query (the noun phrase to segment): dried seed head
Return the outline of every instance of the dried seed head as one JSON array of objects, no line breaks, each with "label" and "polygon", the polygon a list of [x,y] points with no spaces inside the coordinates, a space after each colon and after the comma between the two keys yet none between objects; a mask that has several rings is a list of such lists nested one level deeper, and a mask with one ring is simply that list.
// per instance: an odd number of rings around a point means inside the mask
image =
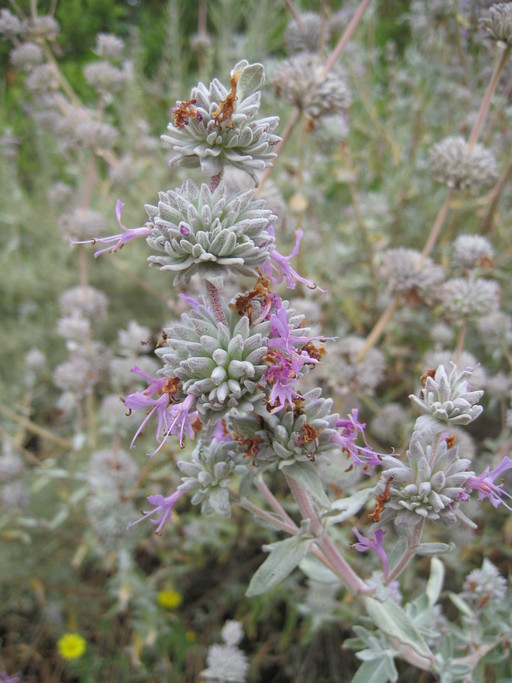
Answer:
[{"label": "dried seed head", "polygon": [[512,2],[506,3],[498,3],[489,8],[488,15],[480,20],[480,25],[489,35],[490,39],[510,45],[512,45]]},{"label": "dried seed head", "polygon": [[495,181],[497,174],[495,155],[477,142],[469,152],[466,141],[461,137],[449,137],[432,147],[430,154],[430,165],[436,181],[444,183],[450,188],[456,190],[468,190],[472,192],[477,192]]}]

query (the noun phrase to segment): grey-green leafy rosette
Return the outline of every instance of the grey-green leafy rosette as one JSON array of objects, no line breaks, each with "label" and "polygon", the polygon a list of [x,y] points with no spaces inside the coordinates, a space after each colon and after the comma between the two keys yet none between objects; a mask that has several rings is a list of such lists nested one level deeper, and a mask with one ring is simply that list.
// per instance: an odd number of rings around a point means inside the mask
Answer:
[{"label": "grey-green leafy rosette", "polygon": [[172,111],[174,117],[168,127],[168,133],[162,139],[173,147],[175,154],[170,160],[171,165],[176,164],[190,168],[200,167],[203,174],[208,177],[218,175],[227,166],[233,166],[248,173],[255,180],[256,172],[270,165],[276,155],[273,148],[281,139],[272,133],[278,123],[278,117],[257,118],[261,96],[259,89],[265,80],[264,69],[261,64],[250,64],[244,59],[232,69],[229,90],[215,78],[207,88],[202,82],[191,90],[190,99],[178,102]]},{"label": "grey-green leafy rosette", "polygon": [[213,313],[204,305],[197,305],[196,309],[182,315],[180,323],[165,330],[167,343],[156,351],[164,362],[163,374],[167,376],[176,376],[181,380],[183,392],[197,397],[196,408],[204,425],[210,420],[217,420],[233,407],[251,411],[253,402],[261,398],[261,391],[257,385],[263,378],[267,366],[263,359],[267,351],[267,339],[270,333],[270,323],[266,321],[250,323],[247,315],[242,316],[224,306],[227,325],[217,322]]},{"label": "grey-green leafy rosette", "polygon": [[264,201],[253,199],[253,190],[241,191],[225,196],[223,182],[212,192],[205,183],[199,187],[189,179],[178,190],[159,193],[159,206],[146,205],[146,210],[153,227],[147,239],[148,245],[160,254],[149,257],[149,262],[163,270],[169,270],[176,273],[174,284],[187,283],[196,272],[217,287],[222,287],[224,276],[228,270],[243,275],[257,277],[256,268],[267,261],[274,239],[266,230],[275,218],[269,210],[264,208]]},{"label": "grey-green leafy rosette", "polygon": [[281,411],[270,414],[263,403],[255,405],[254,413],[249,416],[231,416],[228,422],[228,431],[238,435],[240,444],[245,449],[250,442],[252,462],[259,466],[277,463],[280,468],[302,462],[314,462],[320,455],[331,455],[339,451],[339,447],[332,439],[337,434],[336,425],[340,415],[331,412],[333,401],[322,397],[320,388],[316,388],[304,394],[293,409],[290,405]]}]

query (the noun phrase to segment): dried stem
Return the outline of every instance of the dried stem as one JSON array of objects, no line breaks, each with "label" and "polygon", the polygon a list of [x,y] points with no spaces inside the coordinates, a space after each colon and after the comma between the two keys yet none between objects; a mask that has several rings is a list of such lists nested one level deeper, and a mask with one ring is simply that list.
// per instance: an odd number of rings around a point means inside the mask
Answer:
[{"label": "dried stem", "polygon": [[452,191],[450,191],[447,196],[438,213],[426,243],[420,257],[418,264],[418,269],[422,266],[434,247],[436,243],[447,216],[451,200],[453,195]]},{"label": "dried stem", "polygon": [[398,307],[399,301],[398,296],[390,302],[387,309],[383,313],[370,333],[367,337],[363,347],[356,358],[356,363],[360,363],[364,358],[370,349],[374,346]]},{"label": "dried stem", "polygon": [[257,188],[255,192],[255,196],[258,196],[267,180],[270,176],[277,162],[282,151],[295,127],[301,118],[302,112],[299,108],[295,108],[295,109],[283,132],[280,143],[276,146],[276,152],[277,156],[274,161],[272,166],[267,167],[261,178]]},{"label": "dried stem", "polygon": [[510,54],[511,47],[507,46],[497,64],[484,97],[476,120],[472,130],[470,136],[466,150],[470,152],[476,143],[485,122],[486,117],[488,113],[492,97],[497,86],[498,80]]},{"label": "dried stem", "polygon": [[371,0],[362,0],[360,5],[337,44],[320,73],[317,80],[319,81],[323,80],[336,61],[337,61],[347,44],[365,12]]},{"label": "dried stem", "polygon": [[467,327],[466,321],[461,326],[459,330],[455,352],[454,359],[455,364],[458,366],[460,362],[461,356],[464,346],[465,339]]},{"label": "dried stem", "polygon": [[69,450],[73,450],[73,444],[68,440],[56,435],[25,417],[21,416],[4,404],[0,404],[0,413],[22,426],[28,431],[50,441],[51,441],[62,447]]}]

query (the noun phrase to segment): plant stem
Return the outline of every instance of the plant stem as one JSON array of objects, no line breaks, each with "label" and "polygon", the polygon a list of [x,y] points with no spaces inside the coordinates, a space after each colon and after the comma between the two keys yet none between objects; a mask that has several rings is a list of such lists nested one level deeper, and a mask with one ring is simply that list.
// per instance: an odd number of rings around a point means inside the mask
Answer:
[{"label": "plant stem", "polygon": [[418,269],[422,266],[434,247],[438,238],[445,221],[453,194],[450,190],[438,213],[426,243],[421,254],[418,264]]},{"label": "plant stem", "polygon": [[259,475],[256,479],[255,485],[276,513],[283,517],[288,524],[293,525],[297,528],[295,524],[275,497],[267,486],[264,481],[262,475]]},{"label": "plant stem", "polygon": [[219,295],[218,290],[213,284],[206,280],[206,287],[212,307],[214,314],[215,318],[218,322],[223,324],[227,326],[227,322]]},{"label": "plant stem", "polygon": [[339,57],[346,46],[356,28],[359,23],[371,0],[362,0],[360,5],[337,44],[324,66],[317,79],[319,81],[323,80],[327,74]]},{"label": "plant stem", "polygon": [[420,542],[424,526],[424,519],[422,519],[415,527],[410,539],[407,549],[404,552],[402,556],[398,561],[395,566],[389,573],[385,579],[385,584],[388,585],[404,571],[416,553],[417,548]]},{"label": "plant stem", "polygon": [[486,215],[483,221],[481,232],[483,235],[487,234],[492,230],[494,215],[498,206],[499,200],[506,185],[512,176],[512,164],[509,164],[496,185],[493,189],[491,194],[492,198]]},{"label": "plant stem", "polygon": [[0,404],[0,413],[4,414],[6,417],[22,426],[30,432],[55,443],[67,449],[72,450],[74,445],[68,440],[56,435],[25,417],[21,416],[4,404]]},{"label": "plant stem", "polygon": [[264,172],[255,191],[255,198],[259,195],[264,185],[270,176],[279,158],[279,157],[291,134],[301,117],[302,111],[297,107],[295,109],[284,130],[280,141],[276,148],[276,157],[272,165],[267,167]]},{"label": "plant stem", "polygon": [[461,356],[463,349],[466,335],[467,325],[465,321],[461,326],[459,330],[455,352],[454,359],[455,364],[458,366],[460,362]]},{"label": "plant stem", "polygon": [[341,555],[324,528],[322,523],[304,488],[293,478],[285,474],[286,479],[292,494],[297,503],[302,517],[310,521],[310,531],[316,537],[315,542],[330,563],[333,571],[352,592],[356,595],[362,594],[370,592],[369,588],[365,583],[354,571]]},{"label": "plant stem", "polygon": [[355,362],[360,363],[364,358],[370,349],[374,346],[398,307],[399,301],[398,296],[397,298],[392,299],[388,307],[383,313],[370,333],[367,337],[363,347],[357,356]]},{"label": "plant stem", "polygon": [[507,46],[503,52],[501,57],[497,64],[484,97],[476,120],[470,135],[466,151],[470,152],[473,148],[480,134],[490,107],[490,103],[502,71],[510,54],[511,47]]}]

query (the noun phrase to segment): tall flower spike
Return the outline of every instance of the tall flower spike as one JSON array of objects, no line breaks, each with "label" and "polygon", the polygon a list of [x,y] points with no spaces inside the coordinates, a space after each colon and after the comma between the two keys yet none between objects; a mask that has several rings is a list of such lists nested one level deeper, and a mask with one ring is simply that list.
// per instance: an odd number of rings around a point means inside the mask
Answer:
[{"label": "tall flower spike", "polygon": [[207,88],[202,82],[192,89],[189,100],[179,102],[173,113],[173,119],[168,127],[168,134],[161,137],[174,148],[175,154],[170,160],[171,165],[178,164],[190,168],[201,166],[202,175],[210,177],[217,175],[227,166],[233,166],[248,173],[256,181],[256,172],[269,166],[276,155],[273,149],[280,139],[271,132],[278,124],[278,117],[257,118],[260,104],[260,88],[264,81],[264,70],[261,64],[249,64],[245,59],[236,65],[231,73],[230,91],[215,78]]},{"label": "tall flower spike", "polygon": [[116,203],[116,217],[119,225],[124,232],[110,236],[101,238],[96,237],[90,240],[77,241],[73,240],[70,241],[71,246],[79,244],[92,244],[101,243],[112,244],[113,246],[98,250],[94,253],[95,258],[104,253],[114,253],[126,244],[134,239],[141,238],[147,238],[150,234],[153,226],[149,223],[142,227],[129,229],[121,223],[121,216],[123,204],[119,199]]}]

